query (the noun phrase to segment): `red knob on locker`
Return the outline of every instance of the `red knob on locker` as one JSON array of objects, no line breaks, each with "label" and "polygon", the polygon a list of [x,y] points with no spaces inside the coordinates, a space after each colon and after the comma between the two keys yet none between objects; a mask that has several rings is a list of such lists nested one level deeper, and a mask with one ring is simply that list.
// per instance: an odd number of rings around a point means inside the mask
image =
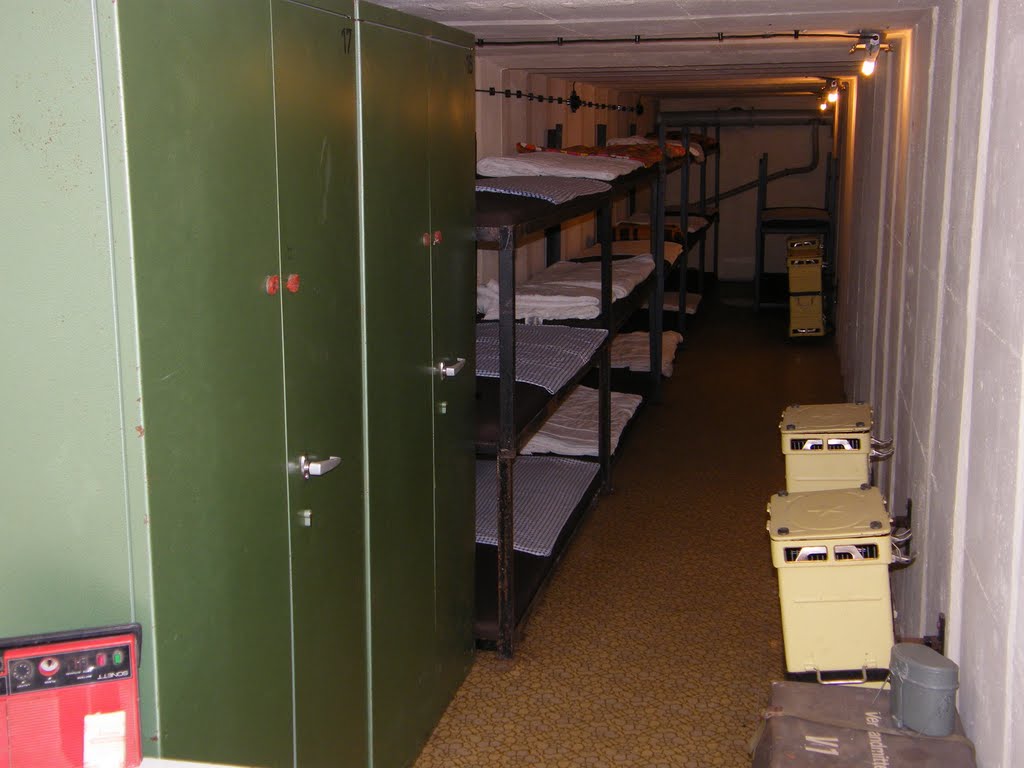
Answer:
[{"label": "red knob on locker", "polygon": [[292,293],[297,293],[300,288],[300,276],[297,274],[291,274],[287,276],[286,285],[287,290]]},{"label": "red knob on locker", "polygon": [[278,294],[280,287],[280,277],[277,275],[271,275],[266,277],[265,282],[265,290],[267,294],[272,296]]},{"label": "red knob on locker", "polygon": [[438,245],[442,243],[442,233],[440,230],[436,230],[433,234],[433,239],[432,241],[433,245]]}]

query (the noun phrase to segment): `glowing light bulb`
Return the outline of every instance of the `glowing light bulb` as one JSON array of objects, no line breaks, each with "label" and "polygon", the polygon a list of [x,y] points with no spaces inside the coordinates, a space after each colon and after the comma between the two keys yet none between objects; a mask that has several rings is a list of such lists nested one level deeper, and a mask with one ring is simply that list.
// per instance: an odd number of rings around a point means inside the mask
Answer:
[{"label": "glowing light bulb", "polygon": [[838,100],[838,91],[830,91],[827,95],[827,99],[829,103],[836,103]]},{"label": "glowing light bulb", "polygon": [[819,109],[823,112],[827,110],[828,106],[827,102],[823,101],[819,103]]},{"label": "glowing light bulb", "polygon": [[866,76],[870,76],[874,72],[875,68],[875,64],[874,60],[870,59],[865,59],[862,64],[861,73]]}]

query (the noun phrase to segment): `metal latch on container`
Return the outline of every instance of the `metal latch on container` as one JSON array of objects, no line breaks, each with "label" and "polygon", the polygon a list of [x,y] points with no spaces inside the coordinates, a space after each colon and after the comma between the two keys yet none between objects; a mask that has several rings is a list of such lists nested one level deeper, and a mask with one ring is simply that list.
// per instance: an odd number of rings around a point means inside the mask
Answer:
[{"label": "metal latch on container", "polygon": [[891,438],[884,440],[873,437],[871,439],[871,450],[869,454],[870,459],[875,461],[884,460],[889,458],[894,454],[893,439]]}]

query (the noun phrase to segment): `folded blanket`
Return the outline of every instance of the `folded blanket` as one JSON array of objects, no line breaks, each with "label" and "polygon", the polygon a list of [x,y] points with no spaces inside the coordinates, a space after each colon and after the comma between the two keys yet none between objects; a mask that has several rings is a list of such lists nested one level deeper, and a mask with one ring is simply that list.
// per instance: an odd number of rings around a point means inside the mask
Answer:
[{"label": "folded blanket", "polygon": [[[540,321],[562,319],[594,319],[601,313],[601,262],[583,262],[561,261],[536,274],[516,288],[516,318]],[[624,298],[654,270],[653,260],[648,254],[613,262],[611,291],[613,301]],[[499,311],[499,291],[497,282],[492,280],[478,288],[477,308],[485,320],[497,319]]]},{"label": "folded blanket", "polygon": [[[607,141],[608,146],[634,145],[653,144],[657,146],[657,141],[644,136],[634,135],[634,136],[614,138]],[[705,155],[703,147],[696,141],[691,141],[689,149],[690,154],[694,157],[697,162],[703,162]],[[682,148],[683,142],[679,140],[669,140],[665,142],[667,148]]]},{"label": "folded blanket", "polygon": [[[555,454],[565,456],[598,456],[598,390],[583,386],[577,386],[554,413],[528,442],[520,453],[526,454]],[[611,392],[611,452],[615,451],[621,434],[643,400],[641,395],[616,392]]]},{"label": "folded blanket", "polygon": [[612,188],[605,182],[592,179],[570,178],[557,178],[537,176],[515,176],[480,180],[476,181],[476,192],[490,192],[542,199],[557,204],[567,202],[577,197],[590,195],[608,191]]},{"label": "folded blanket", "polygon": [[629,160],[601,157],[583,157],[554,153],[534,152],[507,157],[486,157],[477,162],[477,173],[482,176],[492,177],[549,175],[553,176],[597,179],[610,181],[633,172],[641,167],[640,163]]},{"label": "folded blanket", "polygon": [[[612,341],[611,364],[612,368],[627,368],[635,372],[650,372],[650,338],[649,333],[641,331],[617,335]],[[674,359],[677,347],[683,340],[682,335],[675,331],[664,331],[662,337],[662,376],[672,377],[674,369]]]}]

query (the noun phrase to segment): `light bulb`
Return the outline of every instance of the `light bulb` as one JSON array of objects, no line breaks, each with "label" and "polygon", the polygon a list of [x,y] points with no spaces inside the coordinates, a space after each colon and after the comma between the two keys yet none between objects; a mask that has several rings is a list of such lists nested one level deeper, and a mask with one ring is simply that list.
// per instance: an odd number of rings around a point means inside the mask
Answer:
[{"label": "light bulb", "polygon": [[862,64],[861,73],[866,76],[870,76],[874,72],[875,66],[874,60],[870,59],[865,59]]},{"label": "light bulb", "polygon": [[828,106],[827,102],[823,101],[819,103],[819,109],[823,112],[827,110]]},{"label": "light bulb", "polygon": [[838,99],[838,91],[830,91],[827,95],[827,99],[829,103],[836,103]]}]

